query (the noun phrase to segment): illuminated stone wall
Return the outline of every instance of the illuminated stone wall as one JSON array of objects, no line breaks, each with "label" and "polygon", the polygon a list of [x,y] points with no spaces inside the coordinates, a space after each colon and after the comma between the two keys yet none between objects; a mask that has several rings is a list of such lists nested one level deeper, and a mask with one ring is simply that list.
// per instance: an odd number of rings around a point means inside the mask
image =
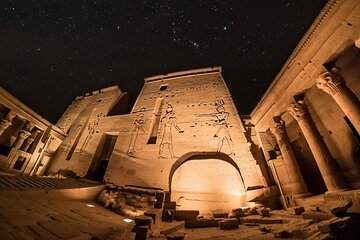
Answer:
[{"label": "illuminated stone wall", "polygon": [[127,106],[127,100],[121,102],[122,99],[127,99],[126,93],[124,93],[116,86],[96,91],[81,97],[77,97],[57,123],[58,127],[68,132],[68,136],[62,143],[59,148],[56,156],[52,163],[52,165],[48,172],[56,173],[61,169],[72,170],[80,176],[86,176],[96,150],[98,144],[103,133],[99,133],[98,129],[101,121],[118,104],[122,104]]},{"label": "illuminated stone wall", "polygon": [[101,127],[113,125],[112,129],[105,127],[102,131],[119,133],[109,164],[105,177],[106,182],[112,182],[118,185],[133,185],[151,187],[156,187],[166,190],[172,189],[173,197],[182,198],[184,205],[194,205],[199,200],[206,202],[209,206],[234,201],[234,195],[239,205],[239,195],[246,199],[243,195],[247,187],[263,185],[256,162],[250,152],[243,126],[219,69],[215,68],[201,73],[192,72],[188,75],[170,76],[166,79],[145,79],[145,84],[129,116],[116,116],[111,119],[105,119]]}]

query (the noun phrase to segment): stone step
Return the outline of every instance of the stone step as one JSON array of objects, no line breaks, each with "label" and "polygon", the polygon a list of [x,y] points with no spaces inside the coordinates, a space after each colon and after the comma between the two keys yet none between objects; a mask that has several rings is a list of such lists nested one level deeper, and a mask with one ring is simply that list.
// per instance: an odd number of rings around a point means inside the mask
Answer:
[{"label": "stone step", "polygon": [[88,181],[83,181],[75,179],[66,179],[54,178],[34,177],[12,176],[0,176],[0,191],[9,190],[34,190],[39,189],[43,190],[60,189],[67,189],[78,188],[91,187],[95,186],[100,185],[100,183]]}]

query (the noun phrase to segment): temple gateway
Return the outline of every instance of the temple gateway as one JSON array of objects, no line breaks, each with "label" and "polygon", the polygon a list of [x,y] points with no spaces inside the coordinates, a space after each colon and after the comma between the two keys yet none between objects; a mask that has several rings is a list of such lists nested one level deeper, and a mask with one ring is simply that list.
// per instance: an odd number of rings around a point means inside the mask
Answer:
[{"label": "temple gateway", "polygon": [[[58,199],[93,201],[97,195],[97,203],[105,208],[97,211],[111,210],[120,218],[126,217],[135,221],[131,227],[118,226],[108,219],[110,226],[124,229],[124,236],[136,235],[138,240],[154,237],[157,229],[164,235],[165,228],[160,222],[185,221],[185,231],[179,240],[191,235],[186,228],[208,227],[212,224],[224,228],[236,228],[241,224],[252,223],[246,220],[254,213],[269,219],[276,215],[276,209],[302,209],[313,217],[315,213],[335,214],[320,220],[317,235],[312,239],[320,239],[327,234],[344,234],[333,227],[336,221],[346,225],[348,220],[346,213],[360,213],[360,47],[360,5],[358,1],[329,1],[299,43],[250,115],[243,115],[237,111],[220,67],[213,67],[169,73],[145,78],[143,87],[130,111],[127,93],[122,91],[120,86],[111,86],[76,97],[56,124],[51,124],[1,87],[0,96],[0,189],[24,199],[33,199],[38,193],[26,195],[25,190],[54,191],[45,196]],[[44,219],[24,224],[12,221],[10,216],[6,223],[9,229],[27,226],[41,239],[47,239],[37,227],[41,227],[58,238],[70,239],[45,224]],[[67,222],[58,206],[59,223],[82,226],[75,218]],[[343,210],[339,216],[328,207],[329,203],[342,205]],[[310,211],[314,204],[326,205],[330,211]],[[103,236],[101,232],[82,230],[78,235]],[[4,199],[5,205],[11,208],[11,201]],[[89,212],[73,213],[88,217]],[[332,227],[326,232],[321,224]],[[14,235],[13,230],[5,230],[6,234]],[[254,224],[264,224],[259,220],[252,220]],[[14,190],[22,190],[20,195]],[[306,237],[305,232],[299,239]],[[26,235],[22,227],[20,232]]]}]

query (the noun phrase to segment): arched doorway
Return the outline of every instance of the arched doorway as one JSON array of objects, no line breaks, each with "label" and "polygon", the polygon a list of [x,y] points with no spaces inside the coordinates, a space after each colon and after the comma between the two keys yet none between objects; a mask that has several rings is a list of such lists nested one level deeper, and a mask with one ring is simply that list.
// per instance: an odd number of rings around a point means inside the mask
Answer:
[{"label": "arched doorway", "polygon": [[169,178],[169,190],[171,193],[171,201],[177,202],[177,209],[184,210],[199,210],[201,214],[206,214],[209,210],[220,209],[229,209],[244,206],[246,202],[244,181],[237,165],[229,156],[223,153],[204,153],[195,152],[186,154],[177,160],[173,165],[170,171]]}]

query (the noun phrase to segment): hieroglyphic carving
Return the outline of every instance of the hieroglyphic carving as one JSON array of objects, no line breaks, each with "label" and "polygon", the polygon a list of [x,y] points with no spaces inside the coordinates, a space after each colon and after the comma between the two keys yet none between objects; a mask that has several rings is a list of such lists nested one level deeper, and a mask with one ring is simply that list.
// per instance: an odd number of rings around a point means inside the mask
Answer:
[{"label": "hieroglyphic carving", "polygon": [[93,122],[93,123],[88,125],[88,133],[83,144],[80,149],[80,151],[84,151],[83,150],[87,145],[90,140],[95,132],[97,127],[98,127],[100,119],[103,115],[102,113],[99,113],[96,118]]},{"label": "hieroglyphic carving", "polygon": [[[67,144],[65,148],[64,147],[64,151],[68,151],[70,149],[71,152],[75,151],[75,148],[78,143],[78,142],[83,131],[89,120],[92,113],[88,113],[84,110],[77,118],[74,122],[75,123],[71,126],[69,134],[67,138],[64,142],[64,143],[67,142]],[[94,111],[95,111],[95,109],[91,110]],[[72,155],[72,154],[73,153],[69,154]]]},{"label": "hieroglyphic carving", "polygon": [[174,128],[180,133],[181,133],[185,132],[178,127],[177,122],[173,109],[172,105],[168,102],[165,114],[161,117],[160,122],[160,131],[161,140],[159,150],[158,158],[166,158],[162,155],[163,151],[164,145],[168,145],[169,153],[170,151],[170,156],[171,158],[175,158],[173,149],[172,140],[172,129]]},{"label": "hieroglyphic carving", "polygon": [[145,131],[143,127],[146,121],[145,117],[144,119],[144,114],[145,108],[141,108],[135,119],[133,123],[133,129],[131,133],[130,141],[127,152],[127,155],[131,157],[135,157],[135,148],[137,139],[139,132],[144,133],[145,133]]},{"label": "hieroglyphic carving", "polygon": [[217,88],[219,86],[220,80],[215,78],[210,80],[211,79],[205,78],[198,78],[195,80],[190,81],[190,89],[194,90],[197,89],[215,88]]},{"label": "hieroglyphic carving", "polygon": [[213,115],[216,117],[215,124],[213,125],[217,125],[219,126],[214,136],[219,138],[218,143],[217,152],[221,152],[224,140],[226,140],[231,151],[230,155],[235,155],[235,153],[232,146],[232,141],[229,129],[228,128],[228,124],[227,119],[230,113],[226,111],[224,106],[221,104],[222,105],[218,105],[216,109],[217,111],[218,112]]},{"label": "hieroglyphic carving", "polygon": [[226,102],[222,99],[224,98],[218,97],[216,97],[215,103],[215,107],[216,106],[224,105],[225,103]]}]

